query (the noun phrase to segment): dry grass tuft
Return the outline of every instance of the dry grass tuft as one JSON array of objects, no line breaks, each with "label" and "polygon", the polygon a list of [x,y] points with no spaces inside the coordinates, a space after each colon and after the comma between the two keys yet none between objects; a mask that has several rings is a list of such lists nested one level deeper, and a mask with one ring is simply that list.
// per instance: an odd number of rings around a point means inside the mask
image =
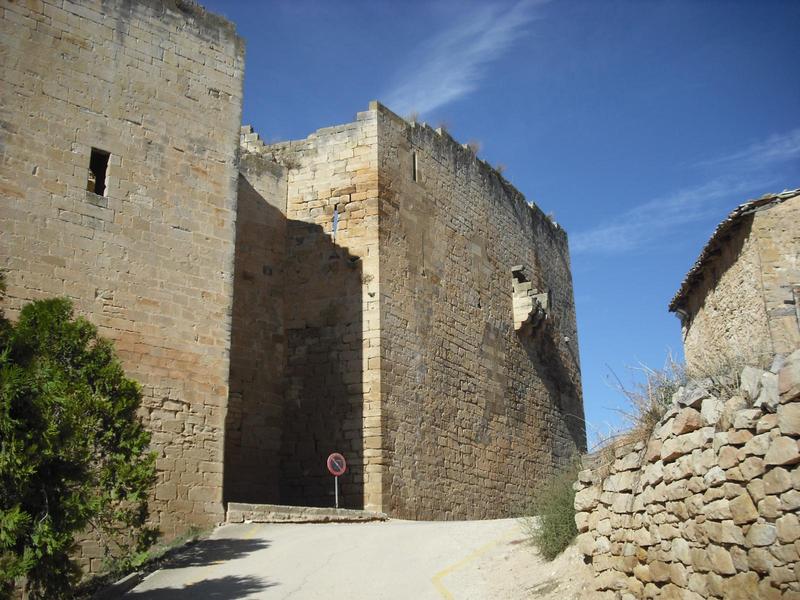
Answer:
[{"label": "dry grass tuft", "polygon": [[617,457],[638,443],[648,443],[656,427],[669,409],[673,406],[673,396],[682,388],[700,386],[716,397],[725,400],[741,393],[741,374],[745,366],[753,366],[766,370],[770,367],[773,356],[770,352],[749,353],[745,356],[732,356],[715,355],[705,362],[697,361],[690,370],[669,354],[662,369],[654,369],[642,364],[632,369],[644,376],[631,387],[626,387],[616,374],[612,372],[613,382],[612,386],[623,394],[628,402],[628,408],[618,410],[625,423],[624,428],[605,435],[599,435],[600,441],[593,446],[591,455],[585,461],[601,481],[608,475]]},{"label": "dry grass tuft", "polygon": [[670,354],[662,369],[654,369],[645,365],[634,368],[643,374],[643,380],[627,388],[614,373],[617,388],[628,400],[630,408],[619,410],[628,427],[620,436],[624,444],[648,441],[654,429],[671,405],[673,396],[687,381],[685,367]]},{"label": "dry grass tuft", "polygon": [[296,157],[287,155],[279,158],[277,162],[289,170],[294,170],[299,169],[302,165],[301,161]]},{"label": "dry grass tuft", "polygon": [[767,351],[759,351],[737,356],[717,355],[700,360],[695,360],[694,366],[686,372],[688,379],[695,381],[703,381],[708,389],[719,398],[724,399],[740,394],[741,378],[742,372],[746,366],[752,366],[765,370],[769,369],[774,355]]},{"label": "dry grass tuft", "polygon": [[475,155],[477,155],[481,149],[482,146],[480,141],[472,139],[468,141],[465,146]]}]

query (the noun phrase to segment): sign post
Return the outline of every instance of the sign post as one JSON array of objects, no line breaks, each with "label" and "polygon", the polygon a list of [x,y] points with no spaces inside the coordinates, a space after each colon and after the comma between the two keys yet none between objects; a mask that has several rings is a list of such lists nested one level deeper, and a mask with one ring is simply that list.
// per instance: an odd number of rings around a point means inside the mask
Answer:
[{"label": "sign post", "polygon": [[327,467],[329,471],[335,478],[335,507],[339,509],[339,501],[338,478],[346,472],[347,465],[344,457],[341,453],[333,452],[327,459]]}]

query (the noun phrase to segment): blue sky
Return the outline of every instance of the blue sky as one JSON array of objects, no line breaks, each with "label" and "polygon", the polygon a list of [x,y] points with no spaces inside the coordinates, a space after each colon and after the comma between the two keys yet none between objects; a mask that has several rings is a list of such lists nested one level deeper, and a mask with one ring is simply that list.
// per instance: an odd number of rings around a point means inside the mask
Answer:
[{"label": "blue sky", "polygon": [[431,125],[445,124],[459,141],[479,140],[483,159],[506,166],[505,177],[566,229],[570,237],[589,439],[619,424],[616,408],[624,407],[624,398],[607,382],[611,369],[628,382],[634,365],[662,366],[669,351],[681,356],[679,321],[665,308],[717,223],[737,204],[766,193],[800,186],[800,2],[790,1],[526,1],[518,2],[304,1],[204,0],[204,6],[233,20],[247,43],[244,117],[266,140],[301,139],[318,128],[348,122],[376,98],[403,116],[415,111]]}]

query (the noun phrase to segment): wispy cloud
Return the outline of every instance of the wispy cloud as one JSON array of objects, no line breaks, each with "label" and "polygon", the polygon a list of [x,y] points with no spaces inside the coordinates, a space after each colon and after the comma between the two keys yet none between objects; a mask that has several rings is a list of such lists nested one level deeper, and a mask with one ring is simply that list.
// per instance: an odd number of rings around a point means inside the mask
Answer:
[{"label": "wispy cloud", "polygon": [[665,197],[647,200],[642,204],[590,229],[571,236],[570,247],[573,254],[590,253],[618,254],[632,250],[674,234],[680,227],[710,219],[714,217],[719,218],[720,212],[744,201],[749,194],[759,194],[765,191],[769,185],[775,182],[775,168],[782,163],[800,158],[800,127],[751,144],[742,150],[694,164],[713,173],[712,178],[704,183],[678,191]]},{"label": "wispy cloud", "polygon": [[523,0],[511,5],[483,4],[463,12],[460,6],[456,9],[460,14],[452,25],[423,45],[399,76],[395,84],[384,97],[386,104],[400,114],[407,114],[413,111],[424,114],[464,96],[476,89],[489,64],[498,59],[509,46],[524,33],[525,26],[536,17],[536,8],[544,4],[547,0]]},{"label": "wispy cloud", "polygon": [[763,180],[734,180],[728,177],[722,177],[700,185],[684,189],[668,196],[652,199],[620,215],[616,218],[587,231],[580,232],[570,237],[570,249],[573,254],[590,253],[616,254],[625,252],[671,235],[680,227],[719,215],[720,209],[732,202],[742,202],[742,195],[761,189],[768,183]]},{"label": "wispy cloud", "polygon": [[709,167],[722,166],[739,170],[748,169],[757,169],[776,163],[800,158],[800,127],[781,134],[775,134],[764,140],[756,142],[742,150],[706,161],[702,161],[696,166]]}]

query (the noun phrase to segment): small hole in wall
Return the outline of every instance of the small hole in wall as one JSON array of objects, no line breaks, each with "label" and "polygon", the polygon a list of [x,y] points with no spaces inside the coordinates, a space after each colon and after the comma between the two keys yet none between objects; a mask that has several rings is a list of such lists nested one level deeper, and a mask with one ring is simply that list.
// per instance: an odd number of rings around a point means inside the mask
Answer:
[{"label": "small hole in wall", "polygon": [[91,192],[100,196],[104,196],[106,188],[106,178],[110,154],[108,152],[92,147],[90,161],[87,183],[87,191]]},{"label": "small hole in wall", "polygon": [[416,182],[418,181],[418,161],[417,154],[414,150],[412,153],[412,180]]}]

